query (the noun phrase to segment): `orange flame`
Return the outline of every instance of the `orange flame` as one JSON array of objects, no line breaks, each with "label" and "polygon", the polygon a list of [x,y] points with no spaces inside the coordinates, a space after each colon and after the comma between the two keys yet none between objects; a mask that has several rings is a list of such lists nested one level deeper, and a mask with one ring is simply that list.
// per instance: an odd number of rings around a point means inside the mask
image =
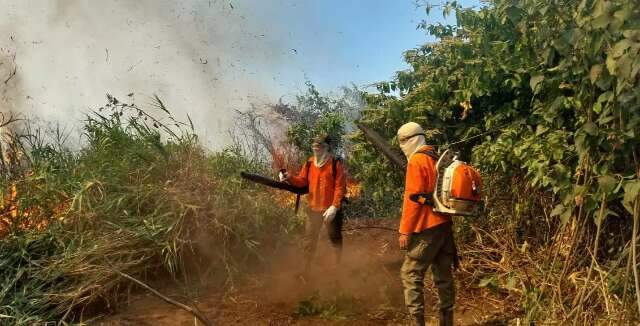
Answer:
[{"label": "orange flame", "polygon": [[347,191],[346,196],[349,198],[356,198],[360,196],[362,188],[360,183],[356,181],[353,178],[349,177],[347,179],[346,193]]},{"label": "orange flame", "polygon": [[271,154],[272,158],[272,168],[274,171],[278,171],[282,169],[286,169],[289,171],[297,171],[300,167],[299,162],[300,158],[300,154],[295,147],[289,144],[285,143],[279,143],[278,145],[274,146],[273,151]]},{"label": "orange flame", "polygon": [[31,207],[23,208],[21,213],[19,208],[17,187],[15,183],[10,183],[8,190],[0,202],[0,238],[5,236],[9,232],[12,227],[17,227],[24,230],[28,229],[43,230],[47,228],[49,224],[48,218],[56,216],[61,219],[64,213],[68,210],[69,200],[63,200],[50,209],[52,216],[45,216],[42,211],[48,211],[40,207]]}]

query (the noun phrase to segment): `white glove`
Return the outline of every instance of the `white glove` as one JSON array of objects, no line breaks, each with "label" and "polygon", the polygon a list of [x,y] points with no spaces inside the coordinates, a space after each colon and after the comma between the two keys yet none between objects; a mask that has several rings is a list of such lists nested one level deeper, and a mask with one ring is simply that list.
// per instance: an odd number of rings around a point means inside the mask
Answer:
[{"label": "white glove", "polygon": [[279,178],[280,182],[284,182],[288,180],[289,179],[289,175],[287,171],[285,170],[279,172]]},{"label": "white glove", "polygon": [[339,209],[334,206],[330,206],[323,214],[324,219],[324,223],[330,223],[335,217]]}]

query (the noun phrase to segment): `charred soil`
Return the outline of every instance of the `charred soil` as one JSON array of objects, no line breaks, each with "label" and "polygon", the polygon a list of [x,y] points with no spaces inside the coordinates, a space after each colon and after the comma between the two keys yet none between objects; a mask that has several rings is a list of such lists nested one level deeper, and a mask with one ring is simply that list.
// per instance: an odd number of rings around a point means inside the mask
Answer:
[{"label": "charred soil", "polygon": [[[225,285],[191,286],[187,287],[181,286],[184,282],[155,281],[150,284],[171,297],[196,307],[216,325],[394,325],[403,324],[405,317],[399,272],[404,253],[397,249],[396,233],[386,229],[366,228],[373,225],[394,229],[397,222],[389,220],[359,220],[346,223],[342,265],[335,267],[327,240],[321,236],[314,270],[306,279],[301,276],[302,262],[300,250],[295,241],[287,250],[280,250],[275,256],[265,258],[266,266]],[[464,272],[456,272],[457,288],[456,325],[506,325],[514,312],[499,294],[466,282]],[[192,325],[197,324],[192,315],[164,302],[140,289],[112,314],[99,320],[98,325]],[[432,323],[436,323],[437,295],[430,278],[426,277],[426,300],[427,316]]]}]

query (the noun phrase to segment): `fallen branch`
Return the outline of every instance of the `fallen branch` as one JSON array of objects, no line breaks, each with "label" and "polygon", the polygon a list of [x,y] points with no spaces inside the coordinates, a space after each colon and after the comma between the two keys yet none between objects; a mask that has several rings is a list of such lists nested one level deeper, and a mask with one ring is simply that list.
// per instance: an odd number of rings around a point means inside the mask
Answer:
[{"label": "fallen branch", "polygon": [[360,230],[367,229],[376,229],[392,231],[397,232],[397,229],[387,227],[377,226],[362,226],[360,227],[355,227],[347,229],[343,229],[344,232]]},{"label": "fallen branch", "polygon": [[176,306],[192,314],[206,326],[211,326],[213,325],[207,318],[194,308],[178,302],[160,293],[156,290],[147,285],[141,281],[129,275],[117,270],[113,270],[121,276],[139,285],[158,297],[164,301],[168,303]]}]

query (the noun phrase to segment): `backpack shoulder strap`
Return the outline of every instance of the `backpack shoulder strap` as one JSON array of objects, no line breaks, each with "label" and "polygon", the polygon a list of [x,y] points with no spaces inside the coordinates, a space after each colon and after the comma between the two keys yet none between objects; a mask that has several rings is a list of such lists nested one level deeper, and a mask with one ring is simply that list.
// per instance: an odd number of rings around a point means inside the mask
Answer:
[{"label": "backpack shoulder strap", "polygon": [[417,153],[424,154],[430,157],[435,161],[438,161],[439,157],[439,156],[435,151],[431,150],[420,150],[415,153]]},{"label": "backpack shoulder strap", "polygon": [[309,172],[313,158],[309,158],[305,163],[303,166],[303,170],[305,167],[307,168],[305,177],[308,181]]},{"label": "backpack shoulder strap", "polygon": [[[334,180],[335,180],[337,171],[337,164],[338,162],[342,162],[342,159],[338,157],[334,157],[332,160],[332,171]],[[305,162],[305,164],[307,167],[306,173],[306,177],[308,180],[309,171],[313,158],[311,158]],[[303,168],[304,170],[304,165]]]},{"label": "backpack shoulder strap", "polygon": [[333,158],[332,167],[332,171],[334,179],[336,178],[337,168],[337,163],[342,161],[341,158],[337,157],[335,157]]}]

